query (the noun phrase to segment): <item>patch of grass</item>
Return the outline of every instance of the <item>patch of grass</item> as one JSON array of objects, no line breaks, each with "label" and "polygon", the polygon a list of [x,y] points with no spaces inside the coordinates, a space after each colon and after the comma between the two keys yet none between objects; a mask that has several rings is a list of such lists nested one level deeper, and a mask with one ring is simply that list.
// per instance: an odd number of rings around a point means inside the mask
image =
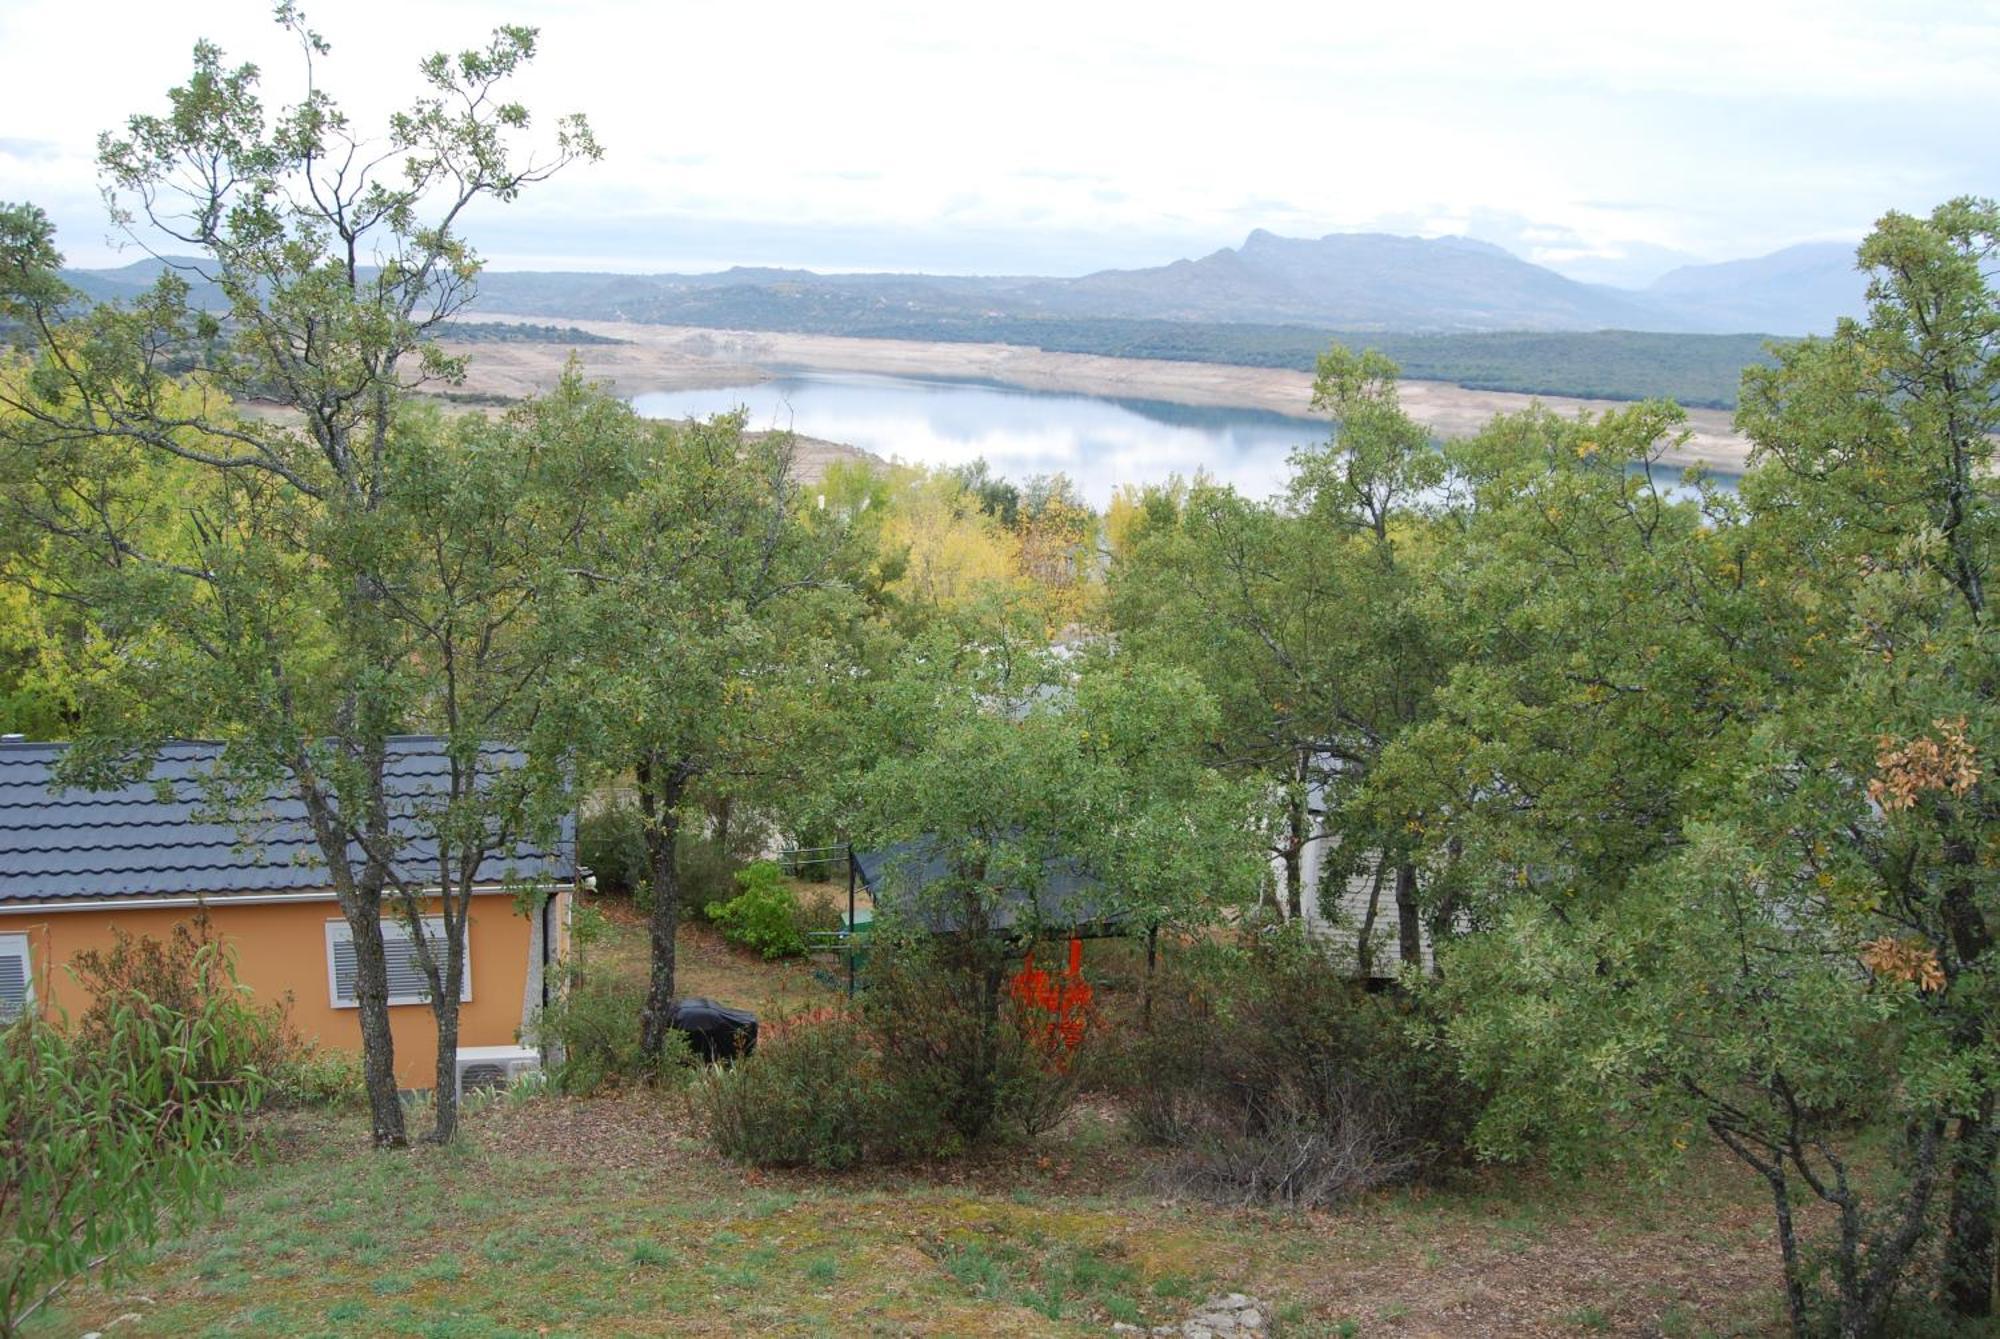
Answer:
[{"label": "patch of grass", "polygon": [[817,1286],[824,1287],[832,1285],[838,1276],[838,1267],[836,1262],[831,1256],[821,1255],[809,1258],[805,1263],[803,1271],[807,1280]]},{"label": "patch of grass", "polygon": [[1607,1332],[1612,1327],[1609,1319],[1600,1308],[1592,1305],[1573,1309],[1563,1314],[1562,1319],[1568,1324],[1589,1332]]},{"label": "patch of grass", "polygon": [[655,1268],[664,1268],[674,1263],[674,1256],[665,1246],[653,1240],[640,1240],[633,1245],[629,1254],[630,1263]]}]

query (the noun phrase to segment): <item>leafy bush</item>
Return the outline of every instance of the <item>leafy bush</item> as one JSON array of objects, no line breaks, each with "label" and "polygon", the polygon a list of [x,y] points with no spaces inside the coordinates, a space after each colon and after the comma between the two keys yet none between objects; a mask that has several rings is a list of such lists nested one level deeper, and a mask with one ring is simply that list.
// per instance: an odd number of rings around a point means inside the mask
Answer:
[{"label": "leafy bush", "polygon": [[[151,1025],[157,1034],[145,1044],[152,1050],[179,1034],[187,1019],[223,998],[235,1007],[210,1013],[210,1026],[231,1026],[240,1033],[205,1053],[211,1059],[228,1056],[230,1063],[256,1075],[263,1100],[270,1105],[344,1105],[358,1100],[365,1093],[359,1060],[343,1052],[327,1051],[299,1036],[290,1020],[291,996],[259,1005],[250,1003],[206,914],[198,913],[188,922],[177,923],[165,941],[115,928],[110,948],[77,953],[71,969],[93,1000],[76,1025],[77,1044],[88,1053],[110,1056],[116,1047],[137,1045],[136,1029]],[[198,1081],[205,1084],[232,1081],[238,1073],[199,1072]]]},{"label": "leafy bush", "polygon": [[647,886],[648,864],[643,831],[643,819],[636,806],[626,801],[614,801],[580,814],[577,825],[578,860],[595,875],[600,893],[631,896]]},{"label": "leafy bush", "polygon": [[326,1049],[302,1042],[297,1050],[280,1060],[264,1076],[264,1101],[267,1106],[349,1108],[362,1105],[366,1098],[365,1076],[360,1058],[348,1052]]},{"label": "leafy bush", "polygon": [[900,1103],[936,1103],[953,1132],[967,1144],[983,1139],[997,1126],[1011,1126],[1032,1138],[1053,1127],[1070,1109],[1094,1058],[1096,1028],[1086,1027],[1084,1043],[1075,1054],[1049,1041],[1046,1014],[1013,1001],[1006,987],[1017,965],[1011,947],[997,938],[922,937],[877,948],[863,1011],[881,1052],[886,1075]]},{"label": "leafy bush", "polygon": [[0,1032],[0,1333],[10,1333],[62,1285],[132,1244],[152,1243],[164,1229],[212,1206],[227,1165],[245,1137],[244,1117],[258,1100],[260,1084],[253,1062],[262,1022],[241,997],[219,945],[201,946],[193,968],[201,992],[176,1007],[128,994],[97,1010],[89,1028],[72,1035],[31,1015]]},{"label": "leafy bush", "polygon": [[[677,847],[677,865],[683,914],[706,919],[708,906],[734,898],[738,891],[737,876],[744,866],[742,860],[717,843],[701,836],[690,828],[683,828]],[[643,902],[650,909],[650,898]]]},{"label": "leafy bush", "polygon": [[551,1052],[551,1080],[565,1092],[586,1094],[621,1085],[670,1081],[684,1076],[694,1061],[682,1034],[670,1031],[659,1058],[649,1056],[640,1048],[640,1021],[647,995],[646,982],[578,964],[569,969],[564,989],[535,1015],[528,1032],[529,1040]]},{"label": "leafy bush", "polygon": [[1150,1027],[1129,1044],[1122,1059],[1132,1121],[1140,1137],[1180,1150],[1166,1174],[1172,1188],[1214,1199],[1325,1205],[1380,1184],[1408,1180],[1463,1154],[1481,1104],[1437,1051],[1419,1044],[1414,1007],[1395,996],[1370,994],[1335,970],[1319,948],[1294,931],[1259,934],[1235,949],[1196,946],[1156,984]]},{"label": "leafy bush", "polygon": [[728,941],[758,952],[767,959],[804,954],[811,930],[837,928],[841,915],[828,901],[803,902],[773,861],[757,861],[735,874],[738,893],[728,901],[710,902],[706,909],[709,920],[720,928]]},{"label": "leafy bush", "polygon": [[857,1018],[839,1017],[789,1028],[779,1026],[755,1053],[731,1067],[710,1068],[700,1076],[694,1089],[695,1106],[713,1146],[727,1157],[756,1165],[840,1170],[868,1161],[883,1161],[924,1151],[935,1123],[921,1110],[905,1105],[886,1077],[873,1042]]}]

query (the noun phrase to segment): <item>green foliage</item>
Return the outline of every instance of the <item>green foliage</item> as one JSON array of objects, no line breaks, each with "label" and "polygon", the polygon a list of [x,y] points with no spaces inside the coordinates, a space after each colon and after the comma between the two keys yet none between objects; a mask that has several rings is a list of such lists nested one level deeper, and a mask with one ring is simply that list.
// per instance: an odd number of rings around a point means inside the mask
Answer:
[{"label": "green foliage", "polygon": [[[157,1034],[145,1041],[145,1049],[159,1051],[187,1031],[189,1020],[209,1011],[210,1026],[236,1028],[239,1034],[210,1049],[204,1062],[226,1063],[256,1075],[264,1103],[283,1106],[344,1106],[360,1094],[359,1067],[347,1053],[325,1050],[298,1035],[290,1020],[290,996],[258,1006],[236,983],[231,960],[203,912],[188,921],[177,923],[164,941],[114,928],[111,947],[78,952],[69,967],[92,1001],[75,1026],[76,1043],[87,1054],[106,1056],[134,1043],[134,1030],[151,1025]],[[197,1080],[204,1084],[226,1084],[238,1077],[234,1071],[201,1071]],[[228,1010],[209,1010],[210,1002],[225,999],[234,1003]]]},{"label": "green foliage", "polygon": [[1172,1188],[1228,1202],[1274,1201],[1323,1207],[1381,1185],[1417,1179],[1465,1157],[1482,1102],[1477,1091],[1456,1079],[1450,1057],[1431,1044],[1431,1025],[1414,1005],[1393,995],[1368,993],[1338,970],[1325,950],[1292,928],[1252,935],[1236,945],[1195,944],[1182,947],[1151,989],[1147,1025],[1125,1045],[1119,1064],[1135,1130],[1143,1138],[1177,1151],[1164,1176]]},{"label": "green foliage", "polygon": [[31,1015],[0,1032],[0,1334],[13,1335],[27,1315],[63,1284],[213,1205],[229,1162],[244,1138],[243,1116],[256,1104],[264,1081],[251,1067],[262,1024],[244,1008],[219,949],[209,944],[200,950],[200,993],[179,1010],[129,994],[94,1020],[89,1043]]},{"label": "green foliage", "polygon": [[767,959],[803,955],[810,930],[833,928],[838,922],[830,906],[805,904],[775,862],[756,861],[735,874],[738,894],[727,901],[707,903],[707,919],[720,928],[728,941],[757,952]]},{"label": "green foliage", "polygon": [[925,1151],[924,1127],[935,1120],[933,1103],[907,1104],[891,1086],[868,1032],[854,1018],[839,1017],[795,1023],[772,1019],[756,1053],[730,1067],[711,1067],[698,1078],[692,1095],[711,1144],[726,1157],[749,1164],[838,1170],[869,1162],[885,1161]]},{"label": "green foliage", "polygon": [[682,1033],[669,1032],[657,1054],[642,1048],[639,1023],[646,1000],[646,985],[608,968],[598,969],[586,958],[569,968],[564,985],[549,1003],[537,1011],[526,1034],[532,1044],[545,1048],[554,1059],[550,1069],[554,1084],[564,1092],[585,1095],[634,1084],[672,1084],[683,1080],[695,1063]]},{"label": "green foliage", "polygon": [[617,800],[585,809],[577,821],[578,861],[596,876],[598,890],[604,894],[635,896],[649,885],[649,872],[642,818],[635,805]]}]

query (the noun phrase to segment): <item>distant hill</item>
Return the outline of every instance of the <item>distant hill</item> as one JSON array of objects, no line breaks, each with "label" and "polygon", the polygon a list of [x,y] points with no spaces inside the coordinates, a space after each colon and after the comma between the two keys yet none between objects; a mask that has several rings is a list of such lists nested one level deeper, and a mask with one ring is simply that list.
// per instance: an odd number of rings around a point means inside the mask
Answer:
[{"label": "distant hill", "polygon": [[1644,290],[1647,298],[1680,314],[1698,329],[1774,331],[1789,334],[1828,334],[1839,317],[1864,315],[1866,278],[1855,268],[1854,247],[1844,243],[1810,243],[1787,248],[1765,256],[1716,264],[1681,267],[1668,273]]},{"label": "distant hill", "polygon": [[1675,330],[1686,328],[1676,315],[1620,290],[1578,283],[1489,244],[1458,237],[1427,239],[1376,234],[1332,234],[1315,240],[1284,238],[1259,229],[1241,247],[1152,269],[1103,272],[1064,282],[1046,298],[1051,308],[1078,315],[1210,321],[1293,321],[1335,328],[1411,332],[1632,329]]},{"label": "distant hill", "polygon": [[[1852,249],[1841,243],[1809,243],[1757,258],[1677,268],[1641,291],[1577,282],[1487,243],[1459,237],[1425,239],[1381,234],[1332,234],[1316,239],[1286,238],[1258,229],[1240,246],[1156,267],[1102,271],[1075,278],[944,276],[881,273],[824,275],[800,269],[743,268],[695,275],[490,271],[480,277],[481,304],[486,310],[550,317],[772,328],[864,327],[894,313],[903,320],[1061,319],[1236,323],[1414,334],[1606,330],[1797,335],[1829,331],[1838,317],[1861,312],[1864,280],[1853,268]],[[69,271],[68,279],[93,300],[128,300],[153,283],[166,265],[148,258],[119,269]],[[214,292],[197,283],[196,301],[215,301]]]},{"label": "distant hill", "polygon": [[[1304,368],[1332,340],[1385,347],[1403,361],[1409,374],[1477,388],[1612,398],[1669,395],[1691,405],[1730,406],[1742,367],[1764,356],[1765,338],[1828,331],[1839,316],[1859,311],[1863,281],[1843,244],[1808,244],[1754,259],[1677,268],[1642,291],[1581,283],[1486,243],[1460,237],[1426,239],[1378,234],[1333,234],[1316,239],[1286,238],[1259,229],[1238,246],[1165,265],[1063,278],[855,274],[823,275],[801,269],[743,268],[697,275],[490,271],[482,275],[475,309],[550,321],[600,320],[939,341],[1012,343],[1055,351]],[[156,279],[164,265],[151,259],[116,270],[69,271],[68,279],[93,300],[129,300]],[[196,288],[196,301],[215,301],[214,291]]]}]

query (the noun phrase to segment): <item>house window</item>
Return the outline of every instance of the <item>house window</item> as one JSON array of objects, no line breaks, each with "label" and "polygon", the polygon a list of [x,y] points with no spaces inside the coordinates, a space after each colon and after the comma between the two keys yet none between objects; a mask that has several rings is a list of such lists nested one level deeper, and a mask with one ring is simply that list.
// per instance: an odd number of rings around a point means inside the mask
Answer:
[{"label": "house window", "polygon": [[22,1016],[33,1003],[33,986],[29,958],[28,937],[24,934],[0,934],[0,1024],[9,1023]]},{"label": "house window", "polygon": [[[384,941],[389,1005],[424,1004],[430,999],[429,987],[406,923],[385,916],[381,926]],[[359,1007],[355,996],[356,956],[350,928],[344,919],[326,923],[329,986],[333,1008]],[[441,918],[427,918],[423,921],[424,935],[441,969],[446,950],[444,927]],[[471,1000],[471,960],[470,925],[466,926],[466,955],[461,985],[461,1001]]]}]

